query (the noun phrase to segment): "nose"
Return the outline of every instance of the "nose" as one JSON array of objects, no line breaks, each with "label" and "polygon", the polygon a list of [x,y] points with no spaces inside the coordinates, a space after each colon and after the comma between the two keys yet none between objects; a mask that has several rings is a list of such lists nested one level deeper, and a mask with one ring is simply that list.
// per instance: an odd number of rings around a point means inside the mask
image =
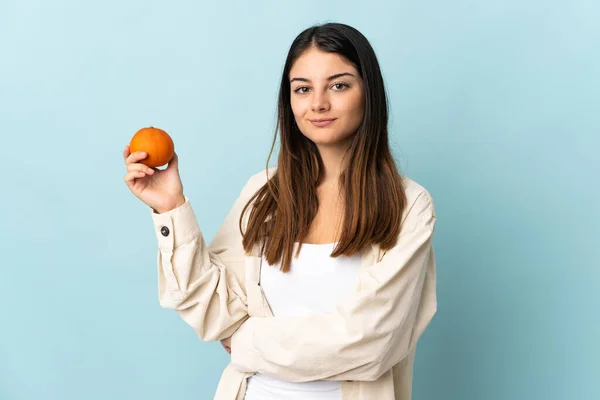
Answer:
[{"label": "nose", "polygon": [[328,110],[330,106],[328,98],[326,94],[320,93],[319,93],[315,91],[312,100],[311,108],[313,112],[323,112]]}]

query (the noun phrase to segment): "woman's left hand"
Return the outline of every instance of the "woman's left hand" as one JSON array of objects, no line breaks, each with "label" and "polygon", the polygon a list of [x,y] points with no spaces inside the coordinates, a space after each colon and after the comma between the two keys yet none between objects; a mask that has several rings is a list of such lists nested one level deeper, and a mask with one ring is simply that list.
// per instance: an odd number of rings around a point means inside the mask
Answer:
[{"label": "woman's left hand", "polygon": [[231,337],[221,340],[221,343],[225,350],[230,354],[231,354]]}]

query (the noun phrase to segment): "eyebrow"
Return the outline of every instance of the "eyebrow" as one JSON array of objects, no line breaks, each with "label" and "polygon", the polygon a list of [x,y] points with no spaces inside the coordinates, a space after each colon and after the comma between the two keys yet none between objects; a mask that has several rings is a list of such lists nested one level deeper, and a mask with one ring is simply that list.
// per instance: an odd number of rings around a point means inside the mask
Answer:
[{"label": "eyebrow", "polygon": [[[348,72],[344,72],[344,73],[335,74],[328,77],[327,80],[328,81],[344,76],[350,76],[354,77],[356,76]],[[291,83],[295,81],[310,82],[310,80],[306,78],[299,77],[295,77],[291,79],[290,82]]]}]

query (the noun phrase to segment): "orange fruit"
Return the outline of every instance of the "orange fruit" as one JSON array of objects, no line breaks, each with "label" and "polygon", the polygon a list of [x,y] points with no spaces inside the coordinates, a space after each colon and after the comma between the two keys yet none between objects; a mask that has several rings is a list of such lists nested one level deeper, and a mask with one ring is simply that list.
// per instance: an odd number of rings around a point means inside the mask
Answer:
[{"label": "orange fruit", "polygon": [[150,126],[150,127],[141,128],[135,133],[130,142],[130,153],[142,151],[147,153],[147,157],[139,161],[149,167],[157,167],[165,165],[170,161],[174,154],[174,144],[172,138],[164,130]]}]

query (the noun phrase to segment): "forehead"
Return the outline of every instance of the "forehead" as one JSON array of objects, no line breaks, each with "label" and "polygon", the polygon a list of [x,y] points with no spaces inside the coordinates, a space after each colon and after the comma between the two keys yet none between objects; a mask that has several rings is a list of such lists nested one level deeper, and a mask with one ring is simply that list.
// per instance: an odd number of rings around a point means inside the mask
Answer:
[{"label": "forehead", "polygon": [[358,76],[358,72],[354,66],[337,53],[331,53],[325,52],[313,47],[303,53],[294,63],[290,71],[290,78],[295,77],[301,77],[311,79],[323,79],[331,75],[344,72],[350,72]]}]

